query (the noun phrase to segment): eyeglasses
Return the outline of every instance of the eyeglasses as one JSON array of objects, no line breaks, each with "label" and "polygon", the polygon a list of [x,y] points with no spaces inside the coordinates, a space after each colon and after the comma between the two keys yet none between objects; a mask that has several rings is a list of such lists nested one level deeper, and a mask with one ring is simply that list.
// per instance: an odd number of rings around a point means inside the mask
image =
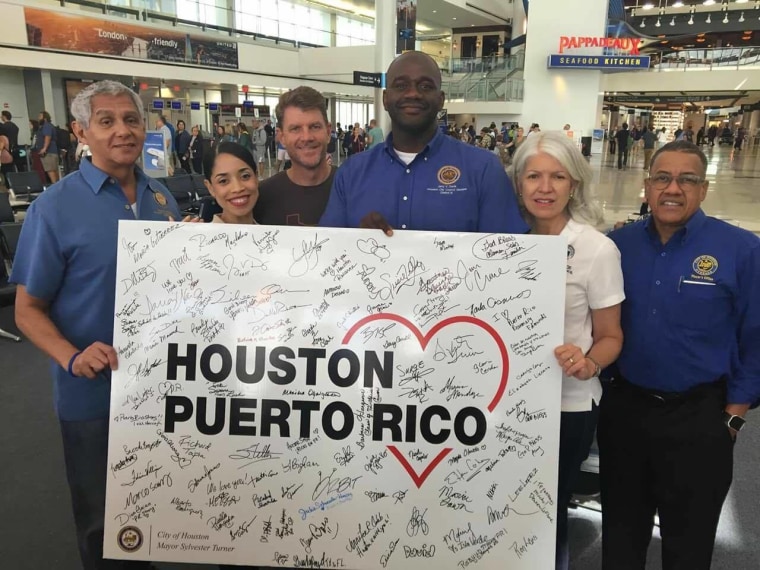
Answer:
[{"label": "eyeglasses", "polygon": [[699,177],[694,175],[682,175],[675,177],[666,173],[659,173],[650,177],[649,180],[652,186],[657,190],[664,190],[669,187],[675,179],[680,189],[685,191],[696,190],[700,185],[704,183],[705,179]]}]

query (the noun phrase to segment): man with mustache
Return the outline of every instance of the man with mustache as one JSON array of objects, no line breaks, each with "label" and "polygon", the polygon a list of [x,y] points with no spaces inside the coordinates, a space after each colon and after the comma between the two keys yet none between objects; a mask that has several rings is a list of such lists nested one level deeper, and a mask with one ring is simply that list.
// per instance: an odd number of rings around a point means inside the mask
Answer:
[{"label": "man with mustache", "polygon": [[383,104],[391,119],[391,133],[386,140],[367,151],[354,155],[339,169],[320,225],[331,227],[357,227],[382,229],[388,235],[392,235],[392,228],[439,231],[525,233],[528,229],[521,217],[510,181],[496,156],[460,142],[442,133],[437,124],[437,116],[446,98],[441,88],[441,73],[435,61],[423,52],[409,51],[396,58],[387,69],[387,88],[383,91]]},{"label": "man with mustache", "polygon": [[327,147],[330,141],[331,130],[327,115],[325,100],[321,93],[310,87],[300,86],[281,95],[275,111],[278,125],[277,133],[291,160],[292,167],[269,178],[260,184],[260,196],[254,210],[254,220],[265,225],[316,225],[326,206],[336,169],[327,162]]},{"label": "man with mustache", "polygon": [[604,388],[598,427],[603,525],[603,570],[642,570],[645,566],[656,511],[659,515],[663,569],[709,569],[721,509],[732,480],[734,443],[750,404],[760,399],[760,300],[757,293],[760,280],[760,240],[750,232],[705,215],[700,205],[707,195],[707,160],[700,148],[688,141],[673,141],[655,152],[644,191],[652,217],[609,234],[621,255],[625,294],[621,321],[624,339],[614,380]]}]

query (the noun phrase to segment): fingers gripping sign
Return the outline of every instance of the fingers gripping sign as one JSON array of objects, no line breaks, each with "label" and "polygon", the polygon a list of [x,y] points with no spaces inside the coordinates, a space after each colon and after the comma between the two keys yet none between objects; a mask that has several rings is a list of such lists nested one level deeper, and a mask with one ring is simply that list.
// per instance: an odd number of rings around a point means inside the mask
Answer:
[{"label": "fingers gripping sign", "polygon": [[388,236],[393,236],[393,229],[381,213],[377,212],[371,212],[364,217],[360,222],[359,227],[365,229],[380,229]]},{"label": "fingers gripping sign", "polygon": [[574,377],[580,380],[587,380],[594,376],[594,372],[596,368],[594,362],[586,357],[580,347],[572,344],[563,344],[555,349],[555,356],[565,375]]},{"label": "fingers gripping sign", "polygon": [[83,376],[89,379],[94,379],[103,371],[107,369],[116,370],[118,367],[118,359],[116,351],[113,347],[101,342],[95,342],[82,351],[74,354],[70,360],[69,371],[72,376],[79,377]]}]

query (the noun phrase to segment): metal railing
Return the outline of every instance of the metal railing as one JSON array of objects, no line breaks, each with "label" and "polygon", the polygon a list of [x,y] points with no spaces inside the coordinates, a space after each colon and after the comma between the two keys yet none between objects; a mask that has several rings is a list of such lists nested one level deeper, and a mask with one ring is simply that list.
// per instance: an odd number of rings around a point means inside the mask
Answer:
[{"label": "metal railing", "polygon": [[760,46],[747,46],[745,47],[734,47],[699,49],[687,49],[664,53],[652,56],[650,69],[654,71],[679,70],[699,70],[760,68]]},{"label": "metal railing", "polygon": [[470,77],[460,80],[444,79],[442,85],[447,100],[482,101],[523,101],[524,81],[520,79]]},{"label": "metal railing", "polygon": [[524,54],[521,52],[515,54],[506,56],[492,56],[469,58],[455,58],[448,61],[443,65],[439,63],[442,71],[452,75],[458,73],[504,73],[509,74],[513,72],[524,68]]}]

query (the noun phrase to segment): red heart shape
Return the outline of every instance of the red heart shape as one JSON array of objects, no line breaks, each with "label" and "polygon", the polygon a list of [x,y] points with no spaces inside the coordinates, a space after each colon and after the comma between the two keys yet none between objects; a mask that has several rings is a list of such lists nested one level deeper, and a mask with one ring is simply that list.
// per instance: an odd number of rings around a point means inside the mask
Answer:
[{"label": "red heart shape", "polygon": [[[369,323],[379,320],[390,320],[402,324],[414,334],[424,351],[429,342],[436,333],[447,326],[456,323],[468,323],[480,327],[492,336],[498,347],[502,358],[502,372],[499,384],[495,394],[487,409],[491,413],[498,404],[506,390],[509,366],[509,361],[506,346],[495,329],[482,320],[468,316],[457,316],[448,318],[436,324],[424,336],[419,330],[415,324],[401,316],[389,313],[381,313],[365,317],[353,325],[343,338],[342,343],[346,345],[357,331]],[[417,473],[398,448],[392,444],[387,447],[408,473],[417,487],[420,488],[430,474],[441,461],[451,452],[453,448],[445,448],[434,457],[421,474]]]}]

